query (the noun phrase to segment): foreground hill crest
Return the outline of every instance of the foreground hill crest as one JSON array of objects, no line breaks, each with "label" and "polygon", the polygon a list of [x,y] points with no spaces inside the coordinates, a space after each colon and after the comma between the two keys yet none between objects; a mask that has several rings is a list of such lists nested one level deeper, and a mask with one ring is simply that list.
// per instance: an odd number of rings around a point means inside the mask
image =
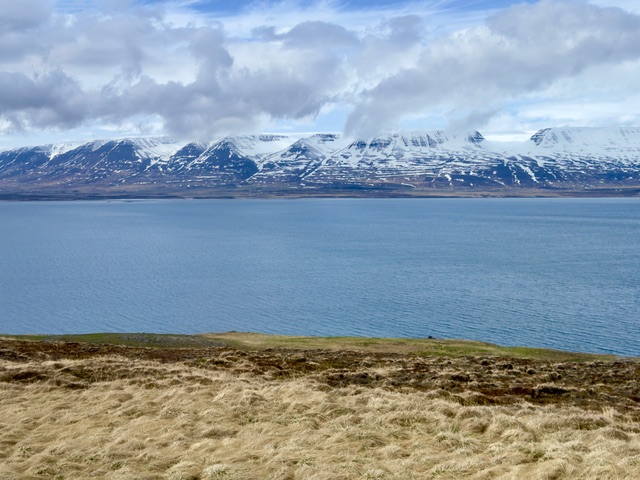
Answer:
[{"label": "foreground hill crest", "polygon": [[209,143],[180,143],[165,137],[151,137],[93,141],[85,144],[65,144],[28,147],[0,152],[0,195],[18,194],[141,195],[215,196],[219,194],[259,195],[264,194],[408,194],[520,194],[566,192],[619,192],[636,195],[640,190],[640,128],[551,128],[540,130],[526,142],[508,143],[488,141],[477,131],[456,134],[442,131],[389,133],[366,139],[349,139],[334,133],[322,133],[305,136],[276,134],[248,135],[225,137]]}]

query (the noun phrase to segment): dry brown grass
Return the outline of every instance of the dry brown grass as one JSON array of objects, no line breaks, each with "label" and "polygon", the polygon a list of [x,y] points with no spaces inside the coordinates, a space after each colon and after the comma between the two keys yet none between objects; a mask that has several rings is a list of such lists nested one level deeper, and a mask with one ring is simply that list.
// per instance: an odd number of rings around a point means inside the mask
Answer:
[{"label": "dry brown grass", "polygon": [[[533,396],[515,398],[500,405],[482,405],[472,388],[453,392],[435,383],[431,389],[402,384],[330,382],[340,369],[298,371],[295,375],[280,376],[254,369],[259,362],[227,348],[211,352],[211,358],[146,358],[138,352],[73,358],[45,353],[39,361],[34,353],[26,355],[7,341],[0,357],[0,479],[91,479],[413,479],[417,478],[538,479],[640,479],[640,413],[631,404],[619,409],[616,403],[579,406],[570,401],[540,405]],[[399,368],[397,364],[371,361],[356,367],[370,376],[388,377]],[[448,378],[460,366],[444,363],[442,375]],[[631,378],[624,388],[638,388],[637,377]],[[429,371],[436,376],[438,363],[432,364]]]}]

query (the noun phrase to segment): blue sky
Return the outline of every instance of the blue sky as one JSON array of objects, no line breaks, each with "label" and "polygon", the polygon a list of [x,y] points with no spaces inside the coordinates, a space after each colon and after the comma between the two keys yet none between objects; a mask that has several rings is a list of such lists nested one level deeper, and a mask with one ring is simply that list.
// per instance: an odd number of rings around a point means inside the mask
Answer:
[{"label": "blue sky", "polygon": [[521,3],[507,0],[356,1],[272,0],[242,1],[156,0],[22,0],[18,2],[0,2],[0,148],[118,136],[163,135],[192,140],[212,140],[223,135],[244,133],[336,131],[361,138],[392,130],[478,129],[490,139],[523,140],[540,128],[552,126],[623,126],[640,125],[640,3],[635,0],[532,0]]},{"label": "blue sky", "polygon": [[[196,0],[182,2],[183,5],[201,12],[223,12],[227,14],[237,14],[256,6],[283,3],[276,0],[257,1],[255,0]],[[331,2],[337,9],[348,10],[357,10],[386,7],[401,7],[409,2],[405,0],[380,0],[376,1],[356,0],[343,0]],[[501,8],[513,3],[518,3],[511,0],[452,0],[445,3],[452,8],[469,9],[482,9]],[[135,3],[149,5],[160,5],[170,3],[165,0],[143,0]],[[320,3],[314,0],[304,0],[296,2],[300,7],[308,7]],[[430,2],[428,3],[434,4],[437,2]],[[439,2],[443,4],[446,2]]]}]

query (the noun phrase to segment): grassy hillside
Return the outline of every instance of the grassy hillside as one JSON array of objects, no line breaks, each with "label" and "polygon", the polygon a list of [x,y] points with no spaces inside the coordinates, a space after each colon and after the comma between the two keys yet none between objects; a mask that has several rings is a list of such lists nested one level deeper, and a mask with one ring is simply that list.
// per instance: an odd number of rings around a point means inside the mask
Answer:
[{"label": "grassy hillside", "polygon": [[136,334],[105,334],[65,337],[0,338],[0,478],[109,479],[293,479],[531,478],[548,479],[603,478],[640,479],[640,364],[637,360],[534,349],[510,349],[482,343],[436,340],[289,337],[231,333],[199,336]]}]

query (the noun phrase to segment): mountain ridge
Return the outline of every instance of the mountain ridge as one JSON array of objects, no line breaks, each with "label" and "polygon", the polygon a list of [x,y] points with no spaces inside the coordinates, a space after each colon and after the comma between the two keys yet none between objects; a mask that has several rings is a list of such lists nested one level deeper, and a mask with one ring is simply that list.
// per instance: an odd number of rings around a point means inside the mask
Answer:
[{"label": "mountain ridge", "polygon": [[177,142],[165,137],[142,137],[96,140],[84,144],[70,143],[17,148],[0,152],[0,195],[75,193],[80,197],[88,195],[216,196],[221,193],[260,196],[274,194],[308,195],[313,194],[391,194],[406,195],[463,194],[518,195],[595,192],[637,194],[640,189],[640,128],[633,127],[593,128],[550,128],[539,130],[526,142],[504,143],[486,140],[480,132],[413,131],[380,134],[366,139],[351,139],[335,133],[297,134],[267,134],[228,136],[209,142]]}]

